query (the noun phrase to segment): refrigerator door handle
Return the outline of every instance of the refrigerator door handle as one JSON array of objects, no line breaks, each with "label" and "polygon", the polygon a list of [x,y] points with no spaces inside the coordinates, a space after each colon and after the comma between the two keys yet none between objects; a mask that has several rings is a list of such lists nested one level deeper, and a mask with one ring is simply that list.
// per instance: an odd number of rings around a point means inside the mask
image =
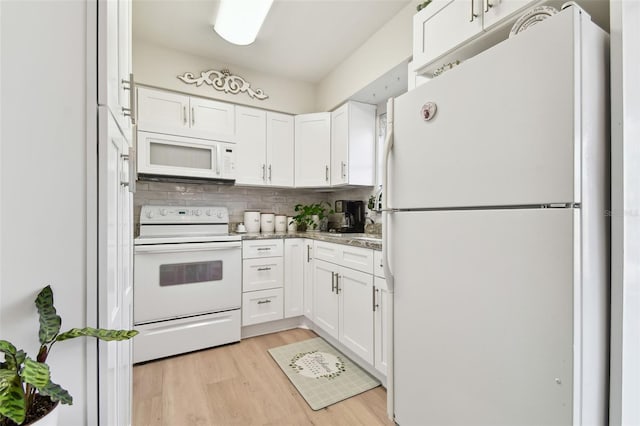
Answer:
[{"label": "refrigerator door handle", "polygon": [[382,200],[383,204],[383,222],[382,231],[383,243],[382,248],[383,268],[389,292],[393,293],[394,286],[393,275],[389,265],[390,265],[388,253],[389,237],[388,223],[391,212],[388,205],[388,200],[390,199],[391,189],[388,180],[389,158],[393,145],[394,140],[393,135],[394,131],[393,126],[394,98],[390,98],[387,103],[387,131],[384,148],[383,177],[383,183],[385,190]]}]

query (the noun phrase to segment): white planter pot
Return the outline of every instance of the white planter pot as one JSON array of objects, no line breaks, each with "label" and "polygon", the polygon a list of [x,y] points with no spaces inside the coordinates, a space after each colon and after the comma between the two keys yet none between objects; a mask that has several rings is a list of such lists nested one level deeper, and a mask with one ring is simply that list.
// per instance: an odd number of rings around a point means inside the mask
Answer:
[{"label": "white planter pot", "polygon": [[58,403],[52,411],[51,411],[45,416],[34,422],[29,424],[29,426],[57,426],[58,422],[59,410],[60,404]]}]

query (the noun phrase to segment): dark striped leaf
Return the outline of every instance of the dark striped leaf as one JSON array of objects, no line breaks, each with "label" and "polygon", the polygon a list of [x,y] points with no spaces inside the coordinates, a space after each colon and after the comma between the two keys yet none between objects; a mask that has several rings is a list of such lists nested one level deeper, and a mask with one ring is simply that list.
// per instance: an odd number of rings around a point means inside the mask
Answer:
[{"label": "dark striped leaf", "polygon": [[8,418],[17,424],[21,424],[25,418],[26,408],[24,392],[19,379],[17,375],[15,375],[13,380],[9,382],[9,385],[0,390],[0,417],[3,416]]},{"label": "dark striped leaf", "polygon": [[0,392],[1,392],[8,388],[15,379],[17,376],[17,372],[13,370],[4,369],[0,369]]},{"label": "dark striped leaf", "polygon": [[42,395],[47,396],[54,402],[59,401],[64,404],[72,405],[73,399],[71,395],[64,389],[59,385],[50,381],[45,387],[39,389],[39,393]]},{"label": "dark striped leaf", "polygon": [[50,373],[49,368],[46,364],[35,361],[27,357],[24,364],[24,367],[21,374],[23,381],[27,383],[32,385],[38,389],[45,387],[50,381]]},{"label": "dark striped leaf", "polygon": [[59,332],[61,325],[61,318],[57,315],[53,300],[53,293],[50,286],[46,286],[38,295],[35,302],[40,317],[39,320],[40,324],[39,337],[40,343],[43,345],[51,343]]},{"label": "dark striped leaf", "polygon": [[74,328],[57,336],[56,341],[62,341],[78,337],[84,337],[82,336],[93,337],[107,341],[114,341],[126,340],[131,338],[138,334],[138,332],[134,330],[119,330],[97,329],[89,327],[81,329]]},{"label": "dark striped leaf", "polygon": [[14,345],[9,342],[4,340],[0,340],[0,352],[5,353],[5,361],[3,364],[3,368],[7,368],[11,370],[18,371],[18,364],[16,359],[17,351]]}]

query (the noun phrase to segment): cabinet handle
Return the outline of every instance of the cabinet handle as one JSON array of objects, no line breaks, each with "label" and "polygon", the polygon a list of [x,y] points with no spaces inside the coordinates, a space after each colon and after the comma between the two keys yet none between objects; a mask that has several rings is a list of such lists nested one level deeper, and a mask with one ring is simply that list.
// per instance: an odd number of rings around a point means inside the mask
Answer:
[{"label": "cabinet handle", "polygon": [[266,251],[264,250],[268,251],[272,249],[268,247],[264,247],[262,248],[257,248],[258,251]]},{"label": "cabinet handle", "polygon": [[476,19],[478,16],[475,12],[474,0],[471,0],[471,18],[469,22],[473,22],[475,17]]},{"label": "cabinet handle", "polygon": [[265,183],[266,181],[266,166],[264,163],[262,166],[262,179]]},{"label": "cabinet handle", "polygon": [[307,245],[307,263],[310,263],[310,254],[311,246],[309,245]]},{"label": "cabinet handle", "polygon": [[379,305],[376,301],[376,294],[378,293],[378,289],[377,289],[374,287],[376,286],[372,287],[372,298],[373,308],[373,312],[375,312],[379,306]]},{"label": "cabinet handle", "polygon": [[191,109],[191,125],[194,126],[195,126],[195,110],[193,106]]},{"label": "cabinet handle", "polygon": [[271,163],[268,167],[268,179],[270,183],[272,180],[272,166]]},{"label": "cabinet handle", "polygon": [[336,280],[335,281],[336,273],[334,272],[332,272],[332,293],[335,292],[336,286],[335,282]]},{"label": "cabinet handle", "polygon": [[342,179],[346,179],[346,177],[345,168],[346,164],[343,160],[341,163],[341,173]]},{"label": "cabinet handle", "polygon": [[336,274],[336,294],[338,294],[340,293],[340,289],[339,284],[341,276],[337,273]]},{"label": "cabinet handle", "polygon": [[257,271],[270,271],[271,269],[271,267],[267,267],[263,268],[258,268]]},{"label": "cabinet handle", "polygon": [[130,176],[129,174],[130,170],[130,166],[129,155],[127,154],[120,154],[120,157],[123,163],[127,162],[126,163],[126,167],[122,166],[120,173],[120,184],[125,187],[128,187],[130,184]]},{"label": "cabinet handle", "polygon": [[262,304],[271,303],[271,300],[269,299],[265,300],[262,300],[257,302],[257,304]]},{"label": "cabinet handle", "polygon": [[485,0],[485,7],[484,12],[487,13],[490,11],[488,10],[494,6],[495,5],[491,4],[490,0]]},{"label": "cabinet handle", "polygon": [[[136,192],[137,168],[137,157],[135,148],[131,148],[127,151],[129,152],[128,160],[129,166],[129,192],[134,193]],[[133,137],[135,141],[136,137],[136,130],[134,126]],[[136,143],[134,140],[134,147]]]},{"label": "cabinet handle", "polygon": [[186,127],[187,123],[187,110],[186,106],[183,106],[183,123]]},{"label": "cabinet handle", "polygon": [[329,167],[327,164],[325,167],[325,181],[328,182],[329,180]]},{"label": "cabinet handle", "polygon": [[135,125],[137,120],[136,115],[136,93],[133,73],[129,73],[129,80],[122,79],[121,82],[123,90],[129,90],[129,108],[122,107],[122,112],[124,116],[130,117],[130,121],[132,125]]}]

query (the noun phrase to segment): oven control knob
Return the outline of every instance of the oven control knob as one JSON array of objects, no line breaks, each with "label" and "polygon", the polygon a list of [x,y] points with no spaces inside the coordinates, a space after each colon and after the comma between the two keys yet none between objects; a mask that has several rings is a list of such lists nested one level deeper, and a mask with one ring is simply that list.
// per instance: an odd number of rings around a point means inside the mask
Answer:
[{"label": "oven control knob", "polygon": [[216,215],[218,218],[222,218],[223,216],[223,215],[222,211],[217,211]]},{"label": "oven control knob", "polygon": [[195,214],[196,216],[200,216],[201,214],[201,210],[197,209],[199,210],[195,210]]},{"label": "oven control knob", "polygon": [[146,217],[147,216],[149,218],[153,218],[154,216],[154,215],[153,211],[147,211]]},{"label": "oven control knob", "polygon": [[209,216],[213,215],[212,214],[212,210],[210,209],[209,209],[206,211],[206,215]]},{"label": "oven control knob", "polygon": [[165,209],[161,209],[160,211],[160,215],[162,216],[166,216],[167,214],[167,210]]}]

